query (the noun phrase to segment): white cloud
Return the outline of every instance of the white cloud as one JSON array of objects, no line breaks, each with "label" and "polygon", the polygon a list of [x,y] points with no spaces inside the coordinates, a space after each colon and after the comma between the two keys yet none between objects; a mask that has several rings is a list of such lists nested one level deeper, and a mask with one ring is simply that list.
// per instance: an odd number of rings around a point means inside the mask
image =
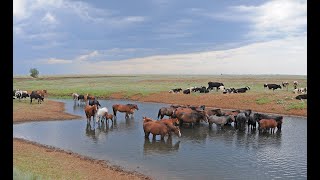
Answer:
[{"label": "white cloud", "polygon": [[78,73],[94,74],[107,72],[111,74],[145,74],[149,73],[156,74],[230,74],[288,74],[307,75],[307,40],[305,36],[301,37],[293,37],[265,42],[252,44],[237,48],[226,50],[202,52],[198,53],[170,55],[153,56],[142,58],[137,58],[119,61],[104,61],[85,63],[86,68],[80,68],[75,65],[74,68],[78,70]]},{"label": "white cloud", "polygon": [[210,18],[217,20],[229,21],[248,22],[250,23],[251,30],[246,36],[251,37],[257,39],[264,39],[269,38],[275,36],[285,37],[294,36],[299,36],[303,33],[307,31],[306,24],[307,26],[307,0],[272,0],[260,5],[254,6],[241,5],[229,7],[225,12],[217,13],[213,13],[208,11],[204,9],[194,8],[188,9],[188,12],[193,14]]},{"label": "white cloud", "polygon": [[44,17],[43,17],[41,21],[45,23],[46,24],[57,24],[58,23],[54,15],[53,15],[49,12],[47,12]]},{"label": "white cloud", "polygon": [[25,18],[28,15],[26,9],[26,0],[13,0],[13,14],[14,18],[19,19],[17,20]]},{"label": "white cloud", "polygon": [[87,54],[82,55],[77,58],[76,59],[76,60],[81,61],[86,61],[90,59],[90,58],[97,57],[99,54],[100,53],[96,50],[93,51]]},{"label": "white cloud", "polygon": [[43,64],[65,64],[72,63],[72,60],[58,59],[54,58],[50,58],[41,62],[45,63]]}]

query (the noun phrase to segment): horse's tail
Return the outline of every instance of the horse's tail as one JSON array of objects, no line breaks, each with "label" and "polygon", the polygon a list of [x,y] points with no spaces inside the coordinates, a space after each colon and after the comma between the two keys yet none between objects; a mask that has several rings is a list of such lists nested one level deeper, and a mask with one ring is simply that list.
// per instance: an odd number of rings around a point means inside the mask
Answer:
[{"label": "horse's tail", "polygon": [[116,116],[117,108],[116,110],[116,105],[113,105],[112,108],[113,108],[113,112],[114,116]]},{"label": "horse's tail", "polygon": [[158,116],[158,120],[161,114],[161,109],[159,109]]}]

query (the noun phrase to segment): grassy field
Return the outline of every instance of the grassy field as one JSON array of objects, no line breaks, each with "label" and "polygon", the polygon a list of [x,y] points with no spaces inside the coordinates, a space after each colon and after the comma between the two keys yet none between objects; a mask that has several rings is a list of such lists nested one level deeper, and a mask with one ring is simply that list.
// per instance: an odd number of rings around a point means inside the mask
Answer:
[{"label": "grassy field", "polygon": [[[157,93],[169,90],[175,88],[180,88],[185,89],[192,86],[208,86],[208,82],[211,81],[223,82],[226,88],[232,87],[237,88],[248,86],[251,88],[250,92],[262,93],[266,91],[263,87],[263,83],[272,83],[281,84],[282,81],[288,81],[290,93],[293,89],[292,83],[296,79],[299,83],[299,87],[307,87],[307,76],[287,75],[130,75],[132,76],[124,75],[120,76],[96,75],[86,76],[82,75],[74,76],[68,75],[63,76],[48,76],[35,79],[28,77],[13,77],[13,89],[33,90],[40,89],[47,89],[50,97],[61,98],[71,98],[71,93],[76,92],[79,94],[84,94],[88,93],[103,98],[108,98],[111,94],[122,92],[127,99],[138,94],[142,96],[146,96],[153,93]],[[283,89],[275,91],[285,92],[287,91]]]},{"label": "grassy field", "polygon": [[[20,89],[29,91],[43,89],[48,89],[48,97],[55,98],[71,98],[71,94],[75,92],[84,95],[88,93],[95,96],[99,99],[118,98],[123,98],[148,102],[157,102],[177,104],[185,104],[194,105],[201,104],[210,107],[216,107],[230,109],[250,109],[261,112],[278,113],[283,114],[307,116],[307,102],[294,99],[297,95],[292,92],[293,88],[293,81],[299,81],[298,87],[307,87],[307,76],[289,75],[116,75],[118,76],[110,75],[65,75],[63,76],[48,76],[35,79],[28,77],[13,77],[13,89]],[[170,89],[177,88],[185,89],[194,86],[208,86],[209,81],[223,82],[226,88],[239,88],[249,86],[251,89],[245,93],[237,94],[224,94],[221,92],[212,91],[206,94],[200,93],[191,93],[190,95],[178,94],[173,94],[168,92]],[[273,92],[272,90],[264,89],[263,84],[268,83],[282,84],[283,81],[289,81],[289,89],[278,89]]]}]

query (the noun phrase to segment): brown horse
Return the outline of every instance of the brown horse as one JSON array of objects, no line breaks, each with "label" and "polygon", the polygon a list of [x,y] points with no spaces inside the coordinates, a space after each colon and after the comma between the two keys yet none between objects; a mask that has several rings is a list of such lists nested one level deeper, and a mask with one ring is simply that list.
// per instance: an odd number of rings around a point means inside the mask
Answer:
[{"label": "brown horse", "polygon": [[160,116],[160,120],[161,119],[165,116],[171,117],[172,116],[174,111],[175,111],[176,108],[172,107],[163,107],[159,109],[158,114],[158,120]]},{"label": "brown horse", "polygon": [[272,134],[273,132],[274,134],[274,131],[277,126],[277,121],[274,119],[261,119],[259,122],[259,132],[263,130],[268,131],[269,131],[270,128]]},{"label": "brown horse", "polygon": [[161,122],[166,124],[167,126],[167,124],[174,125],[179,125],[179,119],[177,118],[166,119],[156,120],[151,118],[145,117],[143,117],[143,121],[146,122]]},{"label": "brown horse", "polygon": [[113,115],[111,114],[106,113],[105,116],[106,122],[107,124],[108,120],[111,120],[113,124]]},{"label": "brown horse", "polygon": [[113,108],[114,117],[116,118],[117,111],[121,112],[126,113],[125,118],[129,118],[130,113],[132,118],[135,110],[139,110],[138,106],[135,104],[128,104],[124,105],[120,104],[115,104],[111,107]]},{"label": "brown horse", "polygon": [[35,90],[30,93],[34,93],[38,94],[43,97],[47,94],[47,90],[46,89],[42,90]]},{"label": "brown horse", "polygon": [[95,118],[95,116],[96,114],[98,109],[97,106],[98,105],[89,106],[91,105],[86,105],[84,109],[87,119],[87,123],[89,123],[91,121],[91,117],[93,117],[93,122]]},{"label": "brown horse", "polygon": [[171,136],[171,131],[175,133],[178,137],[181,137],[181,133],[179,127],[174,126],[169,123],[166,123],[158,121],[156,122],[152,121],[152,119],[148,118],[150,119],[144,119],[143,127],[145,134],[145,138],[149,138],[150,133],[154,134],[153,135],[153,139],[156,139],[156,135],[160,135],[161,136],[161,140],[164,140],[164,138],[166,135]]},{"label": "brown horse", "polygon": [[206,112],[207,111],[201,110],[202,111],[197,110],[193,110],[189,108],[177,108],[173,116],[174,118],[178,118],[180,122],[179,121],[179,125],[182,126],[183,123],[188,123],[193,127],[195,123],[198,124],[199,124],[201,120],[205,122],[208,122],[208,117],[209,117]]}]

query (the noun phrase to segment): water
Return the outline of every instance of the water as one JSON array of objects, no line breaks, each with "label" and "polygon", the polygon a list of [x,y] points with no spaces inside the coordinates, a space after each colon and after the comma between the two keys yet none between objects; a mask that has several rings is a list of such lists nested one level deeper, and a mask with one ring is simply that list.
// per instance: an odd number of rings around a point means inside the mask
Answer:
[{"label": "water", "polygon": [[123,113],[117,113],[117,119],[114,125],[110,123],[88,127],[83,107],[74,106],[73,100],[58,100],[66,103],[66,111],[83,117],[79,120],[33,122],[13,125],[13,136],[60,148],[98,159],[107,160],[113,164],[121,166],[129,170],[137,171],[158,179],[274,179],[307,179],[307,123],[306,118],[284,116],[282,131],[274,134],[270,134],[247,131],[242,132],[230,127],[220,130],[213,124],[212,129],[208,129],[208,124],[203,123],[192,129],[185,127],[180,128],[183,137],[179,138],[173,134],[172,138],[161,142],[159,136],[154,142],[150,134],[150,140],[145,140],[142,124],[142,117],[146,116],[156,119],[159,108],[169,105],[158,103],[146,103],[123,100],[99,100],[100,104],[112,111],[112,105],[118,103],[124,104],[129,103],[136,103],[139,108],[132,119],[125,119]]}]

